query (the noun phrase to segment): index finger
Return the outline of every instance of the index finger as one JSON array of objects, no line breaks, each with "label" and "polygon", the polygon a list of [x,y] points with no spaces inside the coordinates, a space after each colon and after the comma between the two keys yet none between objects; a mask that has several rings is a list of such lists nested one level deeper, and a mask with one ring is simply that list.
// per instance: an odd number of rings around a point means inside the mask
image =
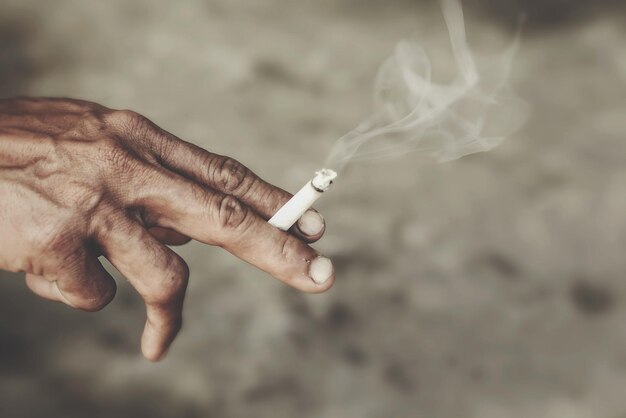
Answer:
[{"label": "index finger", "polygon": [[325,291],[332,285],[334,274],[331,261],[321,256],[303,241],[270,225],[254,211],[232,196],[204,189],[198,185],[172,174],[162,173],[141,189],[140,201],[130,202],[133,206],[141,206],[148,224],[172,229],[210,245],[218,245],[245,261],[261,269],[282,281],[303,291],[315,293]]},{"label": "index finger", "polygon": [[[271,218],[293,195],[284,190],[265,181],[240,162],[232,158],[209,152],[191,143],[185,141],[153,125],[152,131],[160,142],[160,146],[156,147],[157,157],[165,167],[197,182],[227,195],[232,195],[249,207],[256,211],[258,215],[267,220]],[[308,242],[314,242],[321,238],[325,230],[325,223],[323,217],[316,211],[311,208],[290,231],[294,233]]]}]

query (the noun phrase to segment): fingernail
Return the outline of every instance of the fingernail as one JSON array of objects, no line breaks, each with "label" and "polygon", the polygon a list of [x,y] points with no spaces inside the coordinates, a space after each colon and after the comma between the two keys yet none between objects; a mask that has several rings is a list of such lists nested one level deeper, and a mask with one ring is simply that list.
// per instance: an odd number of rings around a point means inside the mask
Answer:
[{"label": "fingernail", "polygon": [[313,260],[310,265],[309,270],[309,274],[313,281],[318,284],[322,284],[326,282],[332,275],[334,270],[331,260],[325,257],[320,256]]},{"label": "fingernail", "polygon": [[301,232],[307,235],[312,236],[319,234],[323,230],[324,226],[324,221],[322,216],[317,212],[313,210],[307,210],[298,221],[298,226]]}]

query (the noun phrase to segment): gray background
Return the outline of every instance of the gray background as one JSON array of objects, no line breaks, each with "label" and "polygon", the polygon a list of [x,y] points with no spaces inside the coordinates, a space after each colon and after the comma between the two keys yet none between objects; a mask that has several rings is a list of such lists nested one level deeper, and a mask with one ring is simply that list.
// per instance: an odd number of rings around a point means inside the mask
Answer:
[{"label": "gray background", "polygon": [[[528,17],[513,77],[520,93],[530,103],[532,114],[525,128],[495,151],[440,165],[414,155],[387,162],[353,164],[319,205],[328,221],[328,235],[316,246],[334,259],[339,275],[335,286],[327,295],[304,295],[288,289],[222,251],[193,243],[179,249],[192,268],[183,331],[164,363],[151,364],[139,356],[139,338],[145,314],[140,299],[121,278],[117,299],[103,311],[91,315],[38,299],[28,292],[20,276],[0,273],[0,416],[5,417],[315,417],[626,418],[626,192],[626,8],[623,1],[477,1],[465,2],[471,42],[480,54],[504,45],[512,38],[521,9]],[[334,140],[357,124],[370,110],[371,85],[377,68],[399,39],[413,34],[436,46],[448,47],[437,2],[352,0],[59,1],[3,0],[0,4],[0,95],[48,95],[84,98],[116,108],[133,108],[183,138],[240,160],[268,180],[294,192],[323,161]]]}]

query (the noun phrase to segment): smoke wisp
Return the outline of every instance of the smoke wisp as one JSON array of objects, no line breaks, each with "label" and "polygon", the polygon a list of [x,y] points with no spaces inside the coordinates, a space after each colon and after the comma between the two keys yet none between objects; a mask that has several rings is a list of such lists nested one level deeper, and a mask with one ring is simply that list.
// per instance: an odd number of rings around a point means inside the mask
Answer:
[{"label": "smoke wisp", "polygon": [[337,141],[334,145],[325,165],[339,171],[350,161],[388,158],[412,152],[420,152],[428,154],[440,161],[449,161],[469,154],[491,150],[523,125],[528,113],[527,104],[517,97],[510,87],[509,77],[513,60],[519,46],[519,35],[505,51],[495,57],[481,59],[479,66],[467,42],[462,8],[459,0],[441,0],[442,11],[449,34],[451,49],[457,69],[456,77],[450,83],[438,83],[433,80],[431,62],[425,51],[417,42],[403,41],[398,44],[393,55],[384,62],[379,71],[374,89],[375,103],[373,115]]}]

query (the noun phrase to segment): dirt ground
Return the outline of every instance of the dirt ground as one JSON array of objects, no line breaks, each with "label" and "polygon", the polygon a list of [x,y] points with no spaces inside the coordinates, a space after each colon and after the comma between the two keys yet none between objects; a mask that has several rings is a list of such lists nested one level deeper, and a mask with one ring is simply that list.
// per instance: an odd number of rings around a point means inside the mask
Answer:
[{"label": "dirt ground", "polygon": [[[527,10],[527,22],[513,78],[533,112],[524,129],[495,151],[440,165],[411,154],[398,160],[353,164],[319,205],[328,222],[328,233],[317,247],[334,259],[339,274],[335,287],[325,295],[304,295],[287,288],[222,251],[193,243],[179,249],[192,268],[183,331],[164,363],[152,364],[139,357],[139,342],[145,310],[135,292],[120,278],[117,299],[103,311],[91,315],[38,299],[29,293],[19,275],[0,275],[0,417],[213,417],[626,418],[626,140],[626,6],[623,1],[477,1],[466,2],[471,43],[480,54],[506,43],[514,33],[520,8]],[[413,34],[445,49],[447,38],[436,2],[353,0],[62,1],[4,0],[0,5],[0,96],[41,95],[77,97],[141,112],[165,128],[208,149],[237,158],[268,180],[294,192],[322,162],[334,140],[369,114],[372,82],[377,68],[399,39]]]}]

